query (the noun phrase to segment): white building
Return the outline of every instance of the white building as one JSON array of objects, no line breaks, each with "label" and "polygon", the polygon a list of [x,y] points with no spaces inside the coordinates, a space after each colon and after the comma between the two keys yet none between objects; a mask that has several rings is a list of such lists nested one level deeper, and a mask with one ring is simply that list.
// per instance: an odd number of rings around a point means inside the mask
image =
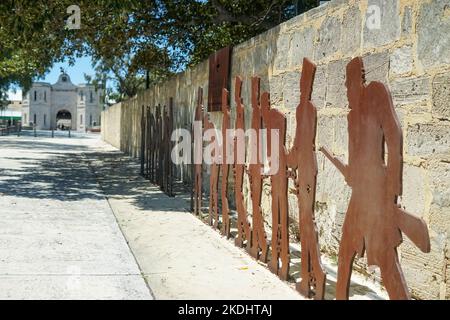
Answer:
[{"label": "white building", "polygon": [[63,72],[55,84],[40,82],[34,83],[28,93],[23,97],[22,106],[22,117],[23,125],[35,125],[38,130],[48,130],[55,129],[63,125],[67,128],[69,125],[72,130],[84,131],[90,128],[100,126],[102,106],[101,96],[103,95],[102,89],[96,90],[94,86],[85,84],[77,86],[72,83],[69,76]]}]

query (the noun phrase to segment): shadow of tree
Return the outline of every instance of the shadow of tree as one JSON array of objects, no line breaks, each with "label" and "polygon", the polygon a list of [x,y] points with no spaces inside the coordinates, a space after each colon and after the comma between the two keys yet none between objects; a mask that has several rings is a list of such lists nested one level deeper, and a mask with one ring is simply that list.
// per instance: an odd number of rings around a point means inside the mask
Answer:
[{"label": "shadow of tree", "polygon": [[[52,199],[64,201],[75,201],[88,198],[91,199],[99,199],[103,197],[98,188],[96,181],[88,167],[87,162],[80,151],[87,150],[87,147],[76,145],[59,144],[34,141],[19,141],[21,142],[5,141],[0,141],[0,149],[26,149],[26,153],[16,157],[11,156],[3,157],[0,156],[0,160],[8,167],[7,162],[16,162],[12,167],[0,169],[0,194],[22,198],[45,199]],[[38,158],[33,156],[34,153],[39,153],[44,156]],[[59,153],[53,152],[59,149]]]}]

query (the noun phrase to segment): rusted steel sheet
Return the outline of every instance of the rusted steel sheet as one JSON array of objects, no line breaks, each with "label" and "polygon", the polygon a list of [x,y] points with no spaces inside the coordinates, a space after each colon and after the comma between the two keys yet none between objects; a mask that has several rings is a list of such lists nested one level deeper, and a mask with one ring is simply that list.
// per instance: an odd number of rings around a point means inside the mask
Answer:
[{"label": "rusted steel sheet", "polygon": [[143,177],[145,174],[145,158],[146,132],[146,120],[145,107],[143,104],[141,107],[141,133],[140,154],[140,172]]},{"label": "rusted steel sheet", "polygon": [[171,182],[171,161],[170,157],[171,149],[171,140],[172,124],[170,123],[171,119],[170,115],[170,107],[164,106],[163,111],[164,109],[163,122],[163,137],[161,149],[163,156],[163,169],[162,167],[163,174],[163,178],[161,188],[167,195],[172,196],[169,191]]},{"label": "rusted steel sheet", "polygon": [[[193,212],[197,215],[201,213],[202,203],[202,164],[197,164],[193,162],[194,171],[194,175],[193,198]],[[195,114],[194,119],[195,122],[201,122],[201,128],[203,131],[203,89],[199,87],[198,91],[197,106],[195,110]],[[200,159],[202,158],[203,143],[201,138],[198,142],[194,138],[194,152],[192,153],[195,161],[196,157]],[[192,136],[195,137],[194,128],[192,128]]]},{"label": "rusted steel sheet", "polygon": [[173,146],[171,139],[172,132],[174,127],[173,120],[173,100],[171,97],[169,107],[163,106],[161,115],[161,106],[155,107],[155,115],[153,115],[151,106],[142,107],[142,114],[143,114],[141,126],[142,131],[141,158],[141,171],[144,177],[150,180],[150,182],[159,186],[168,196],[173,196],[173,165],[171,159],[171,153]]},{"label": "rusted steel sheet", "polygon": [[248,171],[249,175],[252,206],[252,234],[251,247],[247,246],[251,255],[256,259],[266,262],[267,260],[268,249],[267,238],[264,228],[264,223],[261,205],[261,201],[263,177],[261,172],[263,167],[261,161],[260,136],[262,120],[260,101],[260,78],[256,77],[252,77],[252,114],[251,127],[257,134],[251,139],[250,156],[254,158],[250,163]]},{"label": "rusted steel sheet", "polygon": [[150,151],[149,149],[150,157],[149,165],[150,169],[150,181],[153,183],[157,182],[156,181],[156,158],[157,154],[156,147],[156,139],[157,135],[156,126],[156,120],[154,114],[149,110],[149,121],[150,141],[149,145]]},{"label": "rusted steel sheet", "polygon": [[[214,152],[218,151],[218,147],[214,147],[211,155],[212,159],[212,162],[210,166],[209,200],[209,214],[208,221],[210,225],[217,229],[218,229],[219,225],[218,190],[219,173],[220,167],[216,160],[221,155]],[[207,113],[205,113],[204,118],[204,131],[215,130],[214,124],[210,121]],[[217,145],[218,141],[216,135],[213,136],[213,141],[211,141],[211,145]]]},{"label": "rusted steel sheet", "polygon": [[228,90],[224,88],[222,94],[222,110],[223,114],[222,127],[222,149],[221,160],[222,158],[221,167],[222,178],[221,181],[221,191],[222,213],[222,226],[221,230],[222,234],[227,238],[231,238],[230,227],[230,213],[228,195],[228,186],[229,172],[230,166],[228,162],[229,141],[227,132],[230,128],[231,121],[230,117],[231,115],[229,103],[229,94]]},{"label": "rusted steel sheet", "polygon": [[[278,173],[275,173],[270,176],[271,186],[272,231],[271,248],[272,255],[269,264],[269,269],[283,280],[287,280],[289,276],[289,265],[290,261],[289,246],[289,226],[288,203],[288,184],[285,141],[286,139],[286,117],[281,111],[270,108],[270,98],[269,93],[264,92],[261,97],[261,105],[263,122],[267,131],[267,154],[272,164],[275,160],[278,164]],[[271,144],[272,130],[275,130],[274,135],[278,140],[279,149],[273,155],[271,152],[272,148]]]},{"label": "rusted steel sheet", "polygon": [[303,61],[303,65],[300,84],[301,93],[300,102],[296,110],[296,128],[293,146],[289,152],[287,158],[287,164],[290,169],[295,182],[295,186],[299,210],[299,229],[301,245],[301,282],[297,284],[297,290],[306,297],[313,297],[316,299],[323,299],[324,295],[326,276],[323,266],[321,262],[317,228],[315,222],[315,217],[314,213],[315,205],[316,183],[318,169],[315,148],[315,144],[317,120],[317,112],[316,108],[312,102],[311,97],[316,69],[316,65],[306,58]]},{"label": "rusted steel sheet", "polygon": [[243,191],[243,182],[245,170],[245,150],[241,150],[242,155],[242,159],[239,159],[238,145],[244,145],[245,141],[245,139],[243,133],[245,130],[245,115],[243,103],[241,95],[242,91],[242,80],[240,77],[236,77],[235,84],[235,94],[236,112],[235,129],[236,131],[240,130],[242,133],[241,137],[244,141],[240,142],[238,135],[234,139],[234,163],[233,167],[234,179],[234,186],[237,216],[237,236],[235,240],[236,246],[243,248],[245,241],[249,249],[251,246],[251,231],[250,224],[247,217],[247,211],[245,205]]},{"label": "rusted steel sheet", "polygon": [[171,154],[174,144],[171,139],[173,130],[175,126],[174,121],[174,105],[173,98],[170,98],[169,101],[168,115],[166,120],[167,122],[166,138],[167,140],[166,154],[167,170],[167,179],[166,192],[170,197],[174,196],[173,188],[174,178],[175,180],[174,173],[174,167],[171,158]]},{"label": "rusted steel sheet", "polygon": [[163,153],[161,152],[162,140],[162,122],[161,107],[159,104],[156,108],[155,119],[156,117],[156,138],[155,136],[156,144],[155,149],[157,153],[157,157],[156,162],[157,160],[156,171],[156,184],[160,186],[163,184],[163,174],[162,170],[163,164]]},{"label": "rusted steel sheet", "polygon": [[[366,86],[362,57],[354,58],[348,65],[346,84],[350,111],[348,115],[349,149],[349,165],[344,164],[323,147],[321,150],[341,172],[345,177],[347,183],[352,189],[352,195],[344,222],[339,254],[336,299],[348,299],[353,260],[356,255],[363,256],[366,252],[368,265],[376,265],[380,267],[381,277],[391,299],[411,299],[400,265],[396,248],[402,243],[402,231],[424,252],[430,252],[430,242],[427,226],[423,220],[401,210],[398,204],[398,198],[402,193],[402,133],[389,90],[384,84],[375,81]],[[386,143],[388,156],[384,148]]]},{"label": "rusted steel sheet", "polygon": [[222,105],[222,91],[224,88],[228,88],[229,84],[230,64],[231,54],[231,47],[227,47],[218,51],[210,56],[209,61],[209,77],[208,100],[208,112],[221,111]]}]

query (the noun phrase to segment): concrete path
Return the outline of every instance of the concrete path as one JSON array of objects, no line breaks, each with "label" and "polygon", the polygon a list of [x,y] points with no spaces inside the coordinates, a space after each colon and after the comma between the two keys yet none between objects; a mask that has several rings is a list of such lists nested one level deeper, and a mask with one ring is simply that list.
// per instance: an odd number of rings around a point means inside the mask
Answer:
[{"label": "concrete path", "polygon": [[[0,230],[0,298],[21,299],[272,299],[303,299],[294,289],[299,270],[298,245],[292,244],[292,280],[285,283],[269,272],[266,266],[254,260],[245,252],[188,212],[190,198],[182,195],[170,199],[139,175],[139,163],[117,151],[94,135],[74,135],[69,140],[66,133],[52,139],[48,133],[38,132],[39,137],[0,137],[0,218],[2,222]],[[386,297],[379,287],[354,272],[351,299],[380,299]],[[324,262],[329,276],[326,299],[334,299],[336,264],[324,257]]]},{"label": "concrete path", "polygon": [[91,165],[112,207],[122,229],[149,285],[156,299],[192,299],[196,300],[211,299],[227,300],[232,299],[244,300],[253,299],[264,300],[291,299],[303,299],[294,289],[271,273],[268,269],[251,258],[244,250],[240,250],[210,227],[188,212],[190,198],[179,195],[175,198],[170,198],[139,176],[140,166],[138,162],[127,157],[110,147],[104,145],[99,148],[99,152],[89,154]]},{"label": "concrete path", "polygon": [[66,135],[58,134],[56,138],[42,137],[44,133],[39,132],[40,137],[25,136],[19,137],[12,136],[0,138],[0,299],[152,299],[152,295],[143,278],[135,260],[118,226],[115,218],[107,201],[99,189],[94,176],[88,165],[84,154],[97,139],[79,138],[68,139]]}]

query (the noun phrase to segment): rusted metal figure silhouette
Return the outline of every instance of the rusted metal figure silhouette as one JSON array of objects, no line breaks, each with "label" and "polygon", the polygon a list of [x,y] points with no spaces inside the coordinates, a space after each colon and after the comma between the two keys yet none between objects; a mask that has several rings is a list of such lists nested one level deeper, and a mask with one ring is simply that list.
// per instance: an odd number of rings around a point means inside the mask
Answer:
[{"label": "rusted metal figure silhouette", "polygon": [[303,295],[307,297],[313,297],[316,299],[324,299],[324,293],[326,276],[320,258],[320,250],[318,242],[318,234],[314,217],[316,186],[318,168],[315,149],[315,143],[317,119],[317,111],[311,99],[316,68],[315,64],[306,58],[303,61],[303,66],[300,84],[301,92],[300,103],[296,110],[296,129],[293,147],[289,152],[287,158],[288,167],[291,168],[295,182],[299,211],[299,229],[301,245],[301,282],[297,284],[297,290]]},{"label": "rusted metal figure silhouette", "polygon": [[[337,287],[336,292],[336,299],[348,299],[352,266],[355,255],[363,256],[366,250],[368,265],[376,265],[380,267],[382,279],[391,299],[409,299],[410,295],[398,260],[397,247],[402,243],[402,231],[424,252],[430,252],[430,243],[427,226],[424,221],[401,210],[397,201],[402,192],[402,133],[388,88],[380,82],[373,82],[368,85],[365,84],[363,62],[361,58],[355,58],[348,64],[346,85],[350,111],[348,115],[349,149],[349,162],[347,166],[322,147],[324,153],[342,173],[352,190],[352,194],[345,220],[339,254]],[[388,153],[387,162],[384,147],[386,143]]]},{"label": "rusted metal figure silhouette", "polygon": [[[219,171],[220,167],[216,160],[216,159],[221,156],[215,153],[219,148],[214,148],[212,154],[211,153],[212,162],[210,166],[209,205],[209,212],[208,221],[210,225],[217,229],[219,226],[219,219],[218,196],[218,189]],[[211,130],[215,130],[215,126],[209,119],[208,113],[205,113],[204,118],[204,132]],[[213,139],[212,144],[216,144],[218,143],[216,135],[213,135]]]},{"label": "rusted metal figure silhouette", "polygon": [[228,182],[230,165],[227,161],[228,149],[228,137],[227,132],[230,128],[230,124],[231,122],[230,117],[229,94],[228,90],[224,88],[222,92],[222,110],[223,114],[222,129],[222,157],[221,170],[222,174],[221,185],[222,216],[222,228],[221,232],[226,238],[230,238],[231,235],[230,230],[230,215],[228,197]]},{"label": "rusted metal figure silhouette", "polygon": [[[193,212],[197,215],[201,213],[202,203],[202,163],[195,163],[195,159],[196,160],[202,159],[203,141],[202,137],[200,137],[199,141],[195,141],[195,130],[193,127],[192,131],[192,135],[194,138],[194,150],[193,154],[194,160],[194,173],[193,200]],[[203,89],[199,87],[198,92],[197,105],[195,111],[194,122],[202,122],[201,129],[203,129]]]},{"label": "rusted metal figure silhouette", "polygon": [[[261,97],[261,105],[263,122],[267,131],[267,154],[270,160],[271,170],[277,170],[272,166],[277,162],[278,172],[271,172],[270,178],[271,182],[272,236],[271,243],[272,255],[269,264],[269,269],[283,280],[287,280],[289,276],[289,265],[290,261],[289,248],[289,226],[288,203],[288,184],[285,141],[286,139],[286,117],[283,113],[276,109],[271,109],[269,93],[264,92]],[[272,130],[274,130],[274,136],[278,141],[278,150],[272,155]]]},{"label": "rusted metal figure silhouette", "polygon": [[261,172],[263,168],[260,155],[260,141],[261,123],[262,119],[260,101],[260,78],[256,77],[252,77],[252,116],[251,127],[256,134],[250,142],[251,146],[250,150],[252,153],[249,168],[249,175],[251,195],[252,205],[252,232],[251,247],[247,246],[247,249],[254,258],[266,262],[268,250],[267,237],[264,228],[264,223],[261,205],[261,201],[263,177]]},{"label": "rusted metal figure silhouette", "polygon": [[163,135],[163,123],[162,116],[161,107],[159,104],[156,108],[156,132],[157,130],[156,139],[157,160],[156,183],[157,185],[162,186],[163,184],[163,162],[164,158],[163,157],[162,147]]},{"label": "rusted metal figure silhouette", "polygon": [[[251,231],[250,224],[247,217],[247,211],[245,205],[243,191],[243,183],[245,168],[245,150],[242,150],[244,159],[239,159],[238,148],[242,148],[242,146],[245,142],[245,137],[243,141],[239,141],[238,137],[235,137],[234,142],[234,163],[233,170],[234,174],[235,196],[237,215],[237,236],[235,240],[236,247],[243,247],[245,241],[247,241],[247,247],[251,247]],[[235,86],[236,119],[235,126],[235,130],[245,131],[245,115],[244,108],[241,96],[242,90],[242,80],[240,77],[236,77]]]}]

